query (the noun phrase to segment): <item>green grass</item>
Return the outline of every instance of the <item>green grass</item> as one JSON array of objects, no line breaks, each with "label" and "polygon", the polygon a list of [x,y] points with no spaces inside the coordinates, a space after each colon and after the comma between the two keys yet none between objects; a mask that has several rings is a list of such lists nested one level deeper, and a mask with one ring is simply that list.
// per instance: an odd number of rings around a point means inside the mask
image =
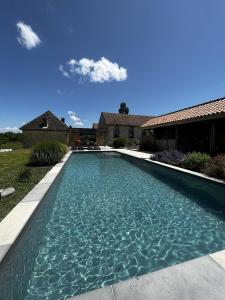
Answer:
[{"label": "green grass", "polygon": [[17,150],[10,152],[0,153],[0,189],[3,188],[14,187],[17,191],[13,194],[3,198],[0,201],[0,222],[4,218],[19,201],[36,185],[51,168],[52,167],[29,167],[32,175],[30,179],[27,181],[22,182],[17,180],[20,170],[24,168],[27,164],[29,160],[30,152],[32,150],[26,149]]}]

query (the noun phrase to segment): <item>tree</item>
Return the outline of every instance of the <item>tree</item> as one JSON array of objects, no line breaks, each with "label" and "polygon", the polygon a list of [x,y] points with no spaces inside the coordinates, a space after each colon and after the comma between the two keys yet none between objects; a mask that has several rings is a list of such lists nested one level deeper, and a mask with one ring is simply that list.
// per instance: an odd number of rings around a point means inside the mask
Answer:
[{"label": "tree", "polygon": [[129,114],[129,108],[126,104],[125,102],[121,102],[120,107],[118,111],[120,114]]}]

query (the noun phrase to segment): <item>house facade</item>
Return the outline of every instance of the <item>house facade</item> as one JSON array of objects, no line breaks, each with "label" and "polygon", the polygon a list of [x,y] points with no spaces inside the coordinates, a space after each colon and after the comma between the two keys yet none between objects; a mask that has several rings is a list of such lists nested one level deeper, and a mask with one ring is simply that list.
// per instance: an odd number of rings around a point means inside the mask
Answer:
[{"label": "house facade", "polygon": [[45,141],[52,141],[50,140],[58,141],[73,147],[79,142],[79,144],[85,146],[96,143],[96,133],[97,123],[94,123],[92,128],[73,128],[70,126],[68,127],[65,123],[65,118],[58,119],[51,111],[47,111],[33,120],[22,126],[20,129],[23,133],[23,143],[25,147],[32,147],[34,144]]},{"label": "house facade", "polygon": [[207,102],[201,104],[186,108],[151,119],[142,125],[143,135],[146,139],[148,137],[159,150],[172,149],[177,149],[184,152],[198,151],[213,154],[225,152],[225,97]]},{"label": "house facade", "polygon": [[96,141],[98,145],[107,145],[111,146],[115,138],[122,137],[129,139],[135,143],[139,143],[141,136],[142,130],[141,126],[153,117],[149,116],[133,115],[114,113],[102,112],[100,116],[96,137]]},{"label": "house facade", "polygon": [[65,123],[65,119],[63,118],[60,119],[55,116],[51,111],[47,111],[41,115],[24,125],[19,129],[22,130],[23,136],[23,143],[25,147],[30,147],[39,142],[54,140],[61,142],[65,144],[68,144],[68,127]]}]

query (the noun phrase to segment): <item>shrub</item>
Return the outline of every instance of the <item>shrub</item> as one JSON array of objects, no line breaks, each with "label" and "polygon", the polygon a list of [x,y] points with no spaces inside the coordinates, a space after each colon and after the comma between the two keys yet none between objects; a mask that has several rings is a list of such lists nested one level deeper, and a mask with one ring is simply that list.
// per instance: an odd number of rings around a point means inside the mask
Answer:
[{"label": "shrub", "polygon": [[210,157],[209,155],[205,153],[196,152],[192,152],[186,154],[183,161],[182,160],[181,166],[187,169],[189,169],[195,171],[202,171],[207,165],[210,159]]},{"label": "shrub", "polygon": [[10,142],[2,144],[1,144],[0,148],[3,149],[11,149],[16,150],[21,149],[23,148],[23,144],[20,142]]},{"label": "shrub", "polygon": [[136,145],[135,140],[132,138],[119,137],[115,139],[114,138],[113,145],[111,145],[115,148],[123,148],[128,147],[126,148],[131,148]]},{"label": "shrub", "polygon": [[113,143],[113,147],[116,148],[124,148],[126,145],[126,138],[122,137],[117,137],[119,138],[114,139]]},{"label": "shrub", "polygon": [[23,181],[21,182],[25,181],[29,181],[32,177],[32,174],[30,168],[24,168],[20,170],[17,178],[17,181]]},{"label": "shrub", "polygon": [[164,151],[157,152],[150,158],[153,160],[173,165],[177,165],[183,160],[184,156],[185,155],[181,152],[177,150],[166,150]]},{"label": "shrub", "polygon": [[225,155],[218,155],[215,157],[210,159],[207,165],[203,171],[206,175],[214,177],[221,179],[225,179]]},{"label": "shrub", "polygon": [[40,166],[51,165],[55,164],[61,160],[66,153],[67,151],[67,146],[59,142],[55,141],[48,141],[46,142],[42,142],[37,144],[33,146],[31,155],[30,159],[30,163],[31,165]]}]

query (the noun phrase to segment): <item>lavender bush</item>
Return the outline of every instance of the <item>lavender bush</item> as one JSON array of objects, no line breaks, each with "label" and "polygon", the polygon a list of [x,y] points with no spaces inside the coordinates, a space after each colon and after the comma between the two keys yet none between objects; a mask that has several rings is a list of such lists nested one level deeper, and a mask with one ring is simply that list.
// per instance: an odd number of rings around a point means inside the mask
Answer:
[{"label": "lavender bush", "polygon": [[184,158],[184,154],[181,152],[177,150],[167,150],[163,151],[157,152],[150,158],[153,160],[173,165],[179,165]]}]

